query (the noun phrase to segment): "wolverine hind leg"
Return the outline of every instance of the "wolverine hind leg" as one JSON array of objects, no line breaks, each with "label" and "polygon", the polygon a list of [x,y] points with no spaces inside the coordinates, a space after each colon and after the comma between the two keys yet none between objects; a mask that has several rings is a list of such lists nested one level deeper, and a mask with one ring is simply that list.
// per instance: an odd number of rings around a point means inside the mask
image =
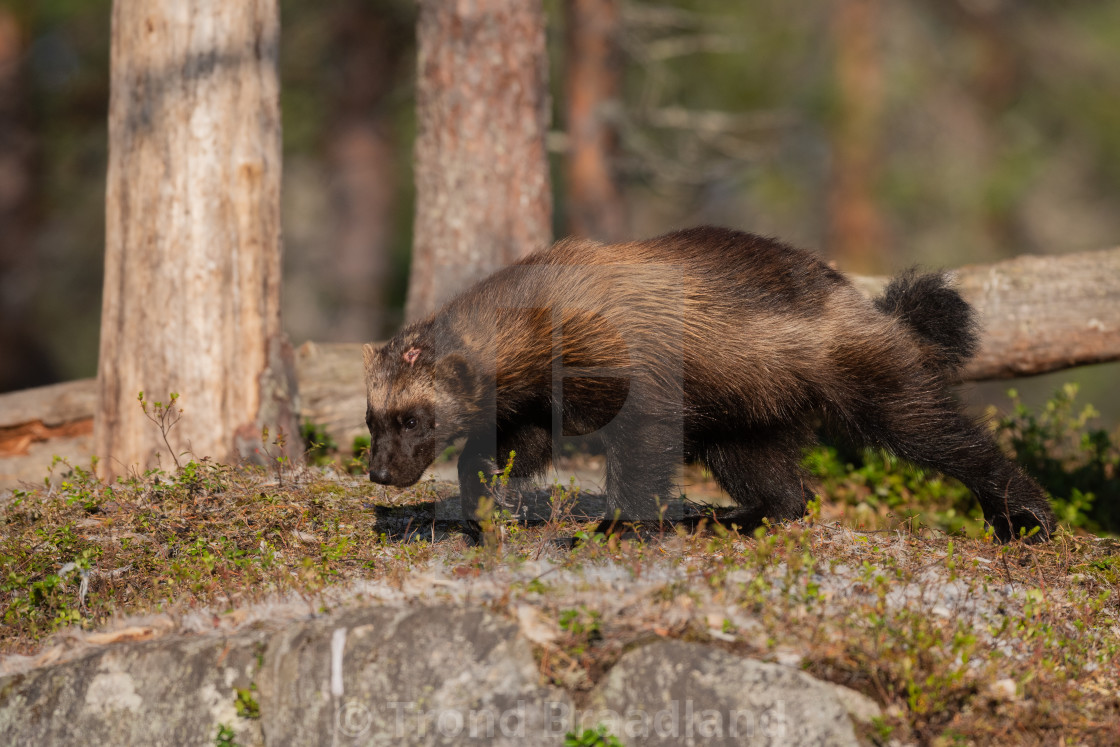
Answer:
[{"label": "wolverine hind leg", "polygon": [[726,436],[702,442],[696,450],[696,455],[707,467],[720,485],[737,504],[735,511],[721,517],[722,523],[734,523],[747,530],[760,525],[764,517],[774,521],[796,520],[804,515],[807,502],[812,496],[807,474],[800,464],[804,446],[810,439],[809,434],[796,429],[779,429]]},{"label": "wolverine hind leg", "polygon": [[1047,540],[1055,526],[1055,519],[1047,498],[1039,485],[1022,471],[1012,460],[1002,453],[992,437],[985,429],[960,412],[958,405],[945,394],[937,394],[921,397],[879,399],[879,406],[866,412],[852,425],[869,445],[880,446],[915,464],[934,469],[959,480],[974,493],[980,503],[985,519],[1000,540],[1005,542],[1031,532],[1036,526],[1039,530],[1028,538],[1030,542]]}]

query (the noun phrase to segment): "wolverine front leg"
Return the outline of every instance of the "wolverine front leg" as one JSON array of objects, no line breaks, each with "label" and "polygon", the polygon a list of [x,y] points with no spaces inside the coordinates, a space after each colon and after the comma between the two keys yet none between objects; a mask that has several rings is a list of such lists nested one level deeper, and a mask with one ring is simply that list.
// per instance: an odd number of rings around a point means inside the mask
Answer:
[{"label": "wolverine front leg", "polygon": [[[483,498],[495,498],[503,509],[516,510],[520,491],[524,489],[527,480],[541,473],[551,461],[552,443],[551,433],[547,428],[534,424],[522,424],[515,427],[505,428],[497,433],[473,434],[468,438],[458,464],[458,473],[463,517],[468,524],[477,522],[480,504]],[[512,464],[509,470],[510,484],[494,495],[495,481],[504,471],[512,458]]]},{"label": "wolverine front leg", "polygon": [[493,438],[487,439],[472,436],[467,439],[458,462],[458,475],[462,516],[463,520],[472,534],[478,535],[478,517],[480,502],[488,495],[487,480],[497,471],[494,454]]},{"label": "wolverine front leg", "polygon": [[680,431],[647,422],[632,428],[622,428],[606,445],[607,514],[597,530],[604,533],[619,533],[625,524],[644,523],[655,526],[662,520],[668,502],[678,497],[672,481],[676,468],[684,456]]}]

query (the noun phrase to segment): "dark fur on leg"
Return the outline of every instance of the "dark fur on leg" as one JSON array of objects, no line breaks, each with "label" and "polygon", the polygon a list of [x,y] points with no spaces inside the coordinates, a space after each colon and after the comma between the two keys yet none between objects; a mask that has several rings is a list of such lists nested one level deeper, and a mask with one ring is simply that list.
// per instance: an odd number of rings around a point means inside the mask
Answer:
[{"label": "dark fur on leg", "polygon": [[607,493],[607,515],[597,529],[600,533],[619,534],[627,526],[653,527],[661,523],[665,509],[678,495],[673,483],[675,469],[681,458],[680,434],[656,418],[643,415],[631,421],[627,417],[611,426],[618,429],[620,436],[607,440],[606,449]]},{"label": "dark fur on leg", "polygon": [[697,456],[706,465],[720,485],[737,504],[737,509],[729,514],[721,514],[720,521],[725,524],[736,524],[748,530],[759,526],[763,517],[775,521],[795,520],[803,516],[811,493],[807,488],[808,476],[800,464],[803,448],[810,438],[808,431],[790,429],[773,433],[751,432],[707,442],[698,447]]}]

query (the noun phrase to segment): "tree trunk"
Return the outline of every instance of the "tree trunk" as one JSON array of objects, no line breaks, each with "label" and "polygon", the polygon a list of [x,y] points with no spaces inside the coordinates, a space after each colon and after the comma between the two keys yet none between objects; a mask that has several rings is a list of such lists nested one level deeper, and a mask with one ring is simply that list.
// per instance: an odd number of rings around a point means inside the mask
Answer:
[{"label": "tree trunk", "polygon": [[569,234],[609,242],[626,239],[625,210],[613,167],[618,145],[617,131],[608,118],[608,108],[618,102],[621,73],[617,35],[620,31],[620,12],[618,0],[569,0],[565,3],[566,19],[565,86],[568,145],[566,156],[566,209]]},{"label": "tree trunk", "polygon": [[421,0],[418,27],[418,77],[417,84],[418,134],[415,149],[416,210],[412,266],[406,315],[410,321],[426,316],[455,293],[497,269],[549,243],[551,235],[551,192],[545,141],[549,118],[544,18],[540,0],[472,0],[454,3],[443,0]]},{"label": "tree trunk", "polygon": [[879,0],[834,0],[832,34],[836,58],[836,91],[837,101],[833,134],[831,175],[828,195],[829,255],[846,271],[866,273],[884,270],[885,227],[874,195],[879,168],[879,142],[882,101],[882,72],[879,54],[879,20],[882,10]]},{"label": "tree trunk", "polygon": [[[107,199],[106,263],[99,365],[99,404],[95,419],[95,447],[109,476],[152,465],[156,459],[166,468],[183,452],[224,461],[259,453],[262,427],[285,432],[289,449],[299,454],[293,357],[280,327],[280,273],[279,198],[281,148],[277,66],[279,28],[277,0],[117,0],[113,7]],[[169,434],[172,454],[167,454],[159,428],[147,420],[136,398],[141,391],[149,401],[169,402],[169,393],[178,393],[185,414]]]}]

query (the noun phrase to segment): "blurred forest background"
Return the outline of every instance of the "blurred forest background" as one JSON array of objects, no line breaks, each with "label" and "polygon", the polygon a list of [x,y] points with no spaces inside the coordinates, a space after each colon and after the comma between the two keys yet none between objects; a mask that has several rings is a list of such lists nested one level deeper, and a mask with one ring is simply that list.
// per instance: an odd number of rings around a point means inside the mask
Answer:
[{"label": "blurred forest background", "polygon": [[[626,0],[612,35],[619,94],[602,113],[618,137],[612,166],[620,189],[610,231],[634,239],[703,222],[777,236],[835,259],[843,270],[887,274],[916,263],[934,268],[993,261],[1024,253],[1057,253],[1104,248],[1120,244],[1120,4],[1112,0],[842,0],[814,3]],[[292,342],[379,340],[401,323],[413,230],[412,149],[415,132],[415,4],[409,0],[282,0],[284,322]],[[103,263],[111,0],[0,0],[0,392],[95,375]],[[551,62],[554,234],[568,235],[575,220],[565,188],[566,12],[570,2],[546,1]],[[1040,377],[1018,385],[1028,402],[1040,402],[1063,381],[1080,380],[1083,400],[1097,404],[1110,431],[1120,419],[1119,366],[1109,363]],[[970,398],[1006,405],[1003,383],[973,386]]]}]

